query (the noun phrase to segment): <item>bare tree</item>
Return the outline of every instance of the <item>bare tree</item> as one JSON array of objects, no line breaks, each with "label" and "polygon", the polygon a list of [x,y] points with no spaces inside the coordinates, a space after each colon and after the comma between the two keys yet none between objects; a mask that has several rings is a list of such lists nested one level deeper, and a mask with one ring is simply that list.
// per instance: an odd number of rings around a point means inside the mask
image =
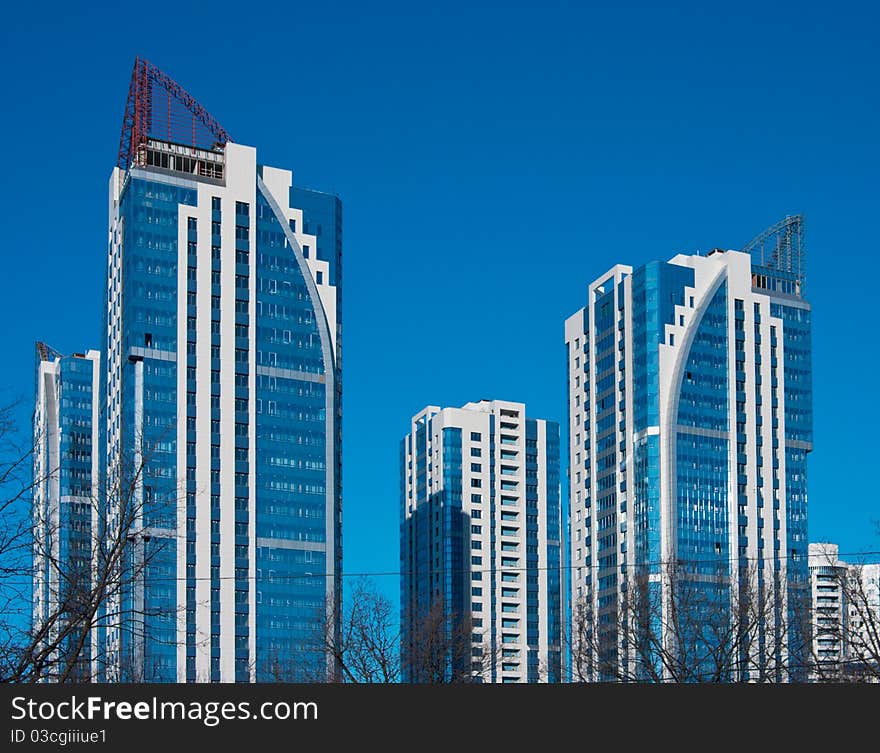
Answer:
[{"label": "bare tree", "polygon": [[311,619],[312,629],[281,649],[271,651],[257,666],[257,675],[270,682],[296,682],[319,683],[334,682],[357,683],[392,683],[400,681],[400,630],[395,607],[370,578],[361,577],[351,585],[344,600],[331,593],[323,607],[316,609]]},{"label": "bare tree", "polygon": [[26,643],[31,614],[31,523],[29,515],[30,497],[34,482],[31,465],[34,447],[30,438],[23,440],[16,415],[21,410],[19,401],[0,406],[0,681],[11,675],[18,662],[18,658]]},{"label": "bare tree", "polygon": [[[118,463],[111,482],[96,483],[88,494],[71,503],[78,509],[67,518],[49,514],[31,501],[36,486],[59,474],[58,467],[44,468],[40,475],[32,473],[31,460],[39,442],[18,445],[11,440],[17,433],[12,407],[0,410],[0,445],[5,459],[0,469],[0,560],[2,564],[0,588],[4,605],[0,651],[0,682],[83,682],[101,680],[141,681],[150,678],[144,670],[144,662],[126,654],[156,637],[146,635],[144,625],[152,618],[173,618],[178,608],[149,606],[143,599],[144,579],[152,563],[162,553],[163,541],[152,535],[149,519],[157,509],[174,510],[176,491],[160,500],[144,493],[151,453],[146,453],[135,462]],[[46,589],[41,610],[25,615],[22,609],[36,597],[32,584]]]},{"label": "bare tree", "polygon": [[587,599],[576,600],[572,607],[572,619],[568,637],[571,677],[574,682],[616,681],[621,682],[781,682],[790,679],[801,622],[803,611],[795,609],[790,595],[779,580],[750,566],[733,578],[725,568],[707,572],[685,563],[671,563],[650,574],[632,574],[618,602],[600,611]]},{"label": "bare tree", "polygon": [[880,566],[874,565],[857,564],[849,566],[841,576],[841,588],[847,612],[843,638],[846,651],[845,677],[852,681],[880,682]]},{"label": "bare tree", "polygon": [[395,683],[403,681],[419,683],[475,683],[488,681],[499,654],[481,630],[476,630],[469,617],[462,618],[446,609],[441,599],[435,600],[428,609],[406,622],[406,631],[402,630],[395,605],[370,578],[361,577],[350,586],[341,605],[331,597],[324,613],[315,615],[313,636],[284,652],[272,655],[262,669],[262,675],[273,681],[368,683]]},{"label": "bare tree", "polygon": [[819,582],[818,602],[812,605],[811,676],[817,682],[880,682],[880,565],[863,563],[851,564],[836,560],[836,552],[824,563],[819,554],[812,565],[819,568],[817,575]]},{"label": "bare tree", "polygon": [[469,613],[461,614],[447,607],[442,598],[437,596],[426,610],[408,615],[407,623],[408,627],[402,647],[402,673],[407,682],[433,684],[466,684],[490,682],[500,672],[497,665],[502,652],[493,640],[490,632],[482,627],[478,629]]},{"label": "bare tree", "polygon": [[[400,681],[400,631],[396,611],[390,599],[380,592],[373,582],[365,578],[360,578],[349,591],[349,604],[341,618],[341,651],[333,651],[331,655],[337,669],[348,682],[367,683],[391,683]],[[332,627],[332,618],[327,624]]]},{"label": "bare tree", "polygon": [[[341,613],[336,612],[335,602],[331,601],[322,637],[321,647],[327,659],[325,663],[331,676],[349,683],[394,683],[400,681],[401,668],[400,653],[400,629],[395,608],[390,599],[381,592],[373,581],[362,576],[351,586],[341,608]],[[334,629],[338,620],[339,630]]]}]

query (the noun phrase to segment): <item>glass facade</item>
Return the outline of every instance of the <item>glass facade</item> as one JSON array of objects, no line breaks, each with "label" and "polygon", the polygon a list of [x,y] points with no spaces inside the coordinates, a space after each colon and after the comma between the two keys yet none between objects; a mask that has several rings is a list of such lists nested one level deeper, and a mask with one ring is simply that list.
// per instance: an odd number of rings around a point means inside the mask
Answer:
[{"label": "glass facade", "polygon": [[[562,544],[564,540],[562,534],[562,522],[560,466],[560,428],[558,423],[547,421],[545,434],[546,490],[546,562],[551,563],[563,562]],[[547,625],[548,649],[546,677],[543,676],[539,662],[532,662],[529,669],[529,681],[534,682],[544,679],[548,682],[562,682],[563,676],[562,643],[560,639],[563,630],[564,580],[560,571],[551,565],[547,569]]]},{"label": "glass facade", "polygon": [[[773,301],[770,313],[783,321],[782,333],[773,332],[773,354],[771,359],[774,387],[782,386],[782,400],[776,399],[773,419],[774,447],[784,443],[785,518],[788,542],[788,574],[790,593],[787,618],[790,625],[803,625],[809,598],[808,535],[807,524],[807,457],[812,448],[813,437],[811,347],[811,311],[793,301]],[[792,630],[789,640],[789,651],[797,664],[794,670],[795,679],[805,679],[805,666],[809,659],[808,637],[800,630]],[[779,469],[774,467],[772,476],[774,507],[778,507],[780,486]],[[785,434],[780,437],[778,410],[779,401],[784,409]],[[778,358],[779,339],[785,353],[782,359]],[[783,376],[779,380],[780,366]]]},{"label": "glass facade", "polygon": [[679,392],[676,436],[677,542],[677,555],[680,560],[693,564],[693,573],[712,576],[725,571],[730,560],[728,506],[729,441],[727,437],[729,420],[727,334],[728,325],[726,285],[722,283],[706,308],[696,328],[686,362]]},{"label": "glass facade", "polygon": [[[256,566],[260,596],[256,606],[258,679],[270,678],[270,668],[292,657],[311,672],[322,659],[315,652],[315,623],[324,619],[327,528],[327,464],[326,383],[321,377],[332,364],[325,364],[317,323],[323,312],[309,294],[302,270],[291,252],[282,226],[262,192],[257,196],[256,397],[256,535],[257,539]],[[297,548],[285,548],[284,542],[296,542]],[[236,565],[247,567],[246,559]],[[296,677],[296,668],[289,675]]]},{"label": "glass facade", "polygon": [[[35,630],[48,629],[48,640],[56,638],[66,621],[81,619],[82,611],[88,609],[92,579],[93,536],[97,534],[98,494],[93,466],[98,448],[95,415],[95,390],[100,358],[96,351],[64,357],[38,342],[34,423],[34,450],[33,525],[34,547],[33,600],[33,626]],[[73,631],[48,661],[50,674],[66,674],[72,681],[88,681],[94,677],[97,669],[91,660],[96,630]]]},{"label": "glass facade", "polygon": [[[111,513],[128,502],[138,509],[130,551],[131,583],[126,583],[120,608],[128,617],[108,633],[108,650],[117,652],[118,678],[156,681],[320,680],[334,671],[316,647],[327,628],[328,601],[338,600],[337,578],[341,565],[341,400],[340,359],[341,205],[337,197],[289,187],[289,173],[255,165],[253,149],[229,144],[220,156],[225,181],[211,175],[196,181],[153,166],[114,173],[118,206],[112,216],[107,290],[106,463],[115,491],[108,504]],[[293,196],[308,197],[309,209],[287,206]],[[304,229],[320,226],[320,238]]]},{"label": "glass facade", "polygon": [[722,679],[798,677],[797,636],[789,638],[787,654],[778,645],[786,625],[802,624],[794,611],[806,582],[806,462],[812,439],[809,305],[802,299],[803,281],[799,275],[755,263],[746,254],[714,251],[706,257],[678,256],[668,263],[652,262],[638,269],[618,266],[591,284],[587,307],[566,322],[569,404],[571,600],[573,620],[576,606],[589,617],[595,657],[587,673],[594,680],[664,675],[658,653],[646,651],[639,636],[621,633],[621,608],[653,610],[642,619],[642,637],[663,634],[686,602],[701,605],[685,630],[679,623],[674,641],[682,655],[700,645],[704,655],[689,668],[691,679],[708,676],[711,639],[749,589],[788,605],[788,618],[777,611],[758,632],[759,655],[774,655],[773,662],[742,653],[738,666],[720,674]]},{"label": "glass facade", "polygon": [[[428,408],[413,419],[411,433],[402,441],[400,454],[401,492],[401,610],[404,680],[412,682],[555,682],[561,679],[563,592],[559,463],[559,424],[525,417],[522,404],[483,401],[455,409]],[[446,646],[441,677],[437,666],[425,667],[421,647],[438,639],[424,633],[438,617],[440,609]]]},{"label": "glass facade", "polygon": [[[420,624],[430,621],[432,610],[442,610],[444,640],[451,645],[457,634],[471,619],[469,568],[469,517],[462,511],[462,432],[460,428],[442,428],[442,486],[436,491],[428,492],[428,465],[433,465],[427,451],[427,439],[433,429],[429,418],[426,423],[419,425],[414,434],[402,442],[402,462],[407,463],[407,441],[414,443],[412,455],[416,480],[412,514],[403,518],[401,524],[401,618],[404,652],[416,652],[415,642],[420,640]],[[466,671],[469,658],[450,650],[443,659],[445,678],[450,679]],[[403,681],[427,681],[426,668],[405,660],[403,667]],[[407,500],[406,473],[402,477],[402,493]]]},{"label": "glass facade", "polygon": [[[118,442],[113,445],[109,506],[129,511],[139,530],[150,529],[149,539],[142,535],[134,539],[127,570],[143,577],[126,579],[121,612],[131,617],[119,623],[120,680],[169,682],[177,680],[177,648],[176,549],[185,543],[194,564],[194,532],[189,530],[187,539],[177,538],[178,477],[184,475],[189,511],[194,518],[195,470],[195,444],[187,442],[187,468],[178,470],[178,349],[178,297],[187,296],[187,350],[179,354],[185,357],[196,341],[197,309],[189,294],[197,292],[195,248],[200,230],[194,220],[186,226],[187,256],[186,291],[178,289],[179,248],[178,241],[179,205],[196,205],[196,190],[131,175],[120,198],[122,264],[120,277],[119,318],[111,325],[119,328],[121,355],[119,373],[110,374],[109,384],[119,386]],[[187,416],[194,415],[195,378],[187,379]],[[194,367],[195,355],[190,353],[187,367]],[[108,353],[115,345],[108,331]]]}]

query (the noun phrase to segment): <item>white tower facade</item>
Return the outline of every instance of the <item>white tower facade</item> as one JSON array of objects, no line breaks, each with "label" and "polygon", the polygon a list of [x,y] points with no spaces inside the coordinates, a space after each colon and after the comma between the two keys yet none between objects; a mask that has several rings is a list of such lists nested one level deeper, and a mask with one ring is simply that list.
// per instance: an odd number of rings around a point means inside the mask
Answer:
[{"label": "white tower facade", "polygon": [[563,587],[559,471],[559,426],[553,422],[527,417],[525,404],[487,399],[459,408],[428,407],[412,418],[411,430],[401,444],[401,533],[402,619],[404,627],[404,676],[411,681],[425,680],[418,658],[421,620],[433,608],[443,608],[448,632],[463,630],[470,632],[469,652],[453,651],[446,670],[459,678],[466,675],[485,682],[521,682],[560,681],[561,673]]}]

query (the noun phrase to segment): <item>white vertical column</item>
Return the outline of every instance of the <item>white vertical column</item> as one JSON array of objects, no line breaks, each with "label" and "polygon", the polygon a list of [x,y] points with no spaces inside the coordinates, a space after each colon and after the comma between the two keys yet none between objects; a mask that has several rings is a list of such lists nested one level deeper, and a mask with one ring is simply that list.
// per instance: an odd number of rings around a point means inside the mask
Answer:
[{"label": "white vertical column", "polygon": [[[252,198],[241,194],[243,181],[237,170],[228,169],[227,193],[222,200],[220,296],[220,543],[220,676],[220,682],[233,682],[235,678],[235,507],[235,447],[236,441],[235,422],[235,366],[236,228],[239,220],[236,211],[236,201],[249,203],[251,219],[254,215]],[[251,227],[250,237],[255,235]]]},{"label": "white vertical column", "polygon": [[133,471],[135,475],[132,497],[128,502],[134,509],[125,511],[125,521],[132,521],[135,535],[134,556],[134,573],[135,577],[132,589],[133,594],[132,647],[133,665],[132,669],[137,679],[143,679],[145,670],[144,663],[144,619],[145,615],[144,574],[144,561],[143,516],[144,494],[143,476],[144,440],[143,424],[144,418],[144,362],[140,358],[133,363],[134,379],[134,432]]},{"label": "white vertical column", "polygon": [[[195,505],[195,586],[196,680],[202,682],[211,680],[211,426],[211,239],[210,196],[201,185],[197,208],[189,208],[189,215],[197,219],[196,310],[196,370]],[[186,227],[188,216],[181,214],[180,221]],[[187,287],[186,282],[179,293],[186,295]]]},{"label": "white vertical column", "polygon": [[[177,476],[176,519],[176,635],[177,641],[176,654],[177,682],[182,683],[187,681],[187,589],[189,580],[187,576],[188,523],[187,508],[187,409],[188,327],[187,279],[188,253],[187,210],[192,208],[178,204],[178,214],[177,301],[176,402],[176,454]],[[200,263],[197,252],[196,260]]]},{"label": "white vertical column", "polygon": [[[620,545],[621,552],[619,566],[626,557],[626,578],[630,588],[635,587],[635,566],[636,560],[634,506],[634,440],[633,378],[634,372],[632,326],[633,301],[632,292],[632,276],[628,275],[623,281],[624,308],[623,312],[624,360],[625,367],[624,388],[625,421],[623,475],[626,482],[626,491],[623,497],[626,501],[626,510],[619,512],[618,528]],[[632,646],[626,645],[626,659],[632,671],[634,659]],[[622,574],[618,568],[618,587],[619,601],[624,602],[621,579]],[[626,639],[625,634],[619,642],[622,656]],[[620,330],[616,330],[614,339],[616,349],[620,334]],[[618,406],[620,402],[620,393],[615,392]],[[619,382],[619,372],[615,372],[615,382]],[[620,530],[625,526],[626,531]]]},{"label": "white vertical column", "polygon": [[257,499],[256,489],[257,485],[256,422],[256,405],[257,383],[256,376],[257,354],[257,285],[259,261],[256,227],[257,205],[255,191],[251,211],[251,238],[248,319],[249,348],[248,357],[248,455],[249,477],[248,508],[248,566],[249,588],[248,623],[248,653],[252,683],[257,681],[257,597],[256,593],[257,525],[256,511]]},{"label": "white vertical column", "polygon": [[[538,602],[537,606],[539,630],[538,661],[540,679],[541,667],[549,673],[549,648],[548,567],[555,567],[558,563],[549,561],[547,555],[548,538],[547,459],[547,426],[545,420],[537,420],[537,453],[538,549]],[[528,660],[520,666],[524,683],[528,681]],[[524,433],[525,427],[526,415],[524,407],[521,412]],[[527,547],[523,545],[524,554],[528,562]],[[528,614],[526,610],[525,623],[527,630]],[[521,526],[519,530],[524,531],[525,526]],[[522,459],[525,468],[525,455]]]},{"label": "white vertical column", "polygon": [[[91,350],[86,354],[92,365],[91,442],[90,531],[89,543],[90,549],[90,587],[93,593],[97,582],[98,553],[100,549],[99,503],[101,490],[99,409],[100,391],[101,355],[100,351]],[[89,676],[97,679],[99,670],[98,659],[98,626],[95,621],[89,629],[90,650],[89,661]]]}]

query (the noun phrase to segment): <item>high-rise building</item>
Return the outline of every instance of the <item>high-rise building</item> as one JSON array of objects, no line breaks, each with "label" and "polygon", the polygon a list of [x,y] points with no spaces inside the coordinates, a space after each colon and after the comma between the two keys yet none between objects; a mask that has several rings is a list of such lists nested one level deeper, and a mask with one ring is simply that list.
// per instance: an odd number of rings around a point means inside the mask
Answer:
[{"label": "high-rise building", "polygon": [[855,564],[840,560],[838,544],[820,542],[809,544],[809,568],[811,591],[812,667],[814,680],[839,680],[847,678],[880,678],[880,564]]},{"label": "high-rise building", "polygon": [[290,171],[260,164],[255,148],[234,143],[224,129],[181,87],[145,60],[136,60],[126,107],[118,163],[110,178],[105,326],[107,355],[104,376],[108,521],[128,511],[133,520],[132,545],[136,576],[115,605],[124,618],[107,629],[108,678],[156,681],[249,681],[265,679],[311,679],[322,670],[323,658],[315,653],[316,631],[336,630],[325,622],[335,600],[341,561],[341,202],[336,196],[295,187]]},{"label": "high-rise building", "polygon": [[[101,358],[99,352],[93,350],[64,357],[42,342],[37,342],[34,432],[32,527],[33,533],[33,631],[49,654],[41,663],[45,680],[64,674],[66,679],[87,680],[97,676],[97,634],[93,623],[80,628],[80,606],[91,602],[90,591],[94,587],[92,566],[99,523],[99,442],[98,397]],[[82,651],[74,649],[82,641]]]},{"label": "high-rise building", "polygon": [[403,675],[407,681],[468,680],[487,682],[517,682],[560,681],[561,675],[563,589],[559,465],[559,426],[555,422],[527,417],[524,403],[482,400],[457,408],[427,407],[412,418],[411,431],[401,442],[401,615],[403,627]]},{"label": "high-rise building", "polygon": [[[678,255],[666,262],[651,262],[635,270],[618,264],[589,284],[585,306],[565,322],[568,367],[571,602],[573,619],[587,619],[595,649],[587,677],[670,677],[675,661],[692,664],[675,668],[691,680],[717,676],[706,651],[710,642],[707,611],[714,608],[719,627],[744,608],[746,592],[770,613],[749,622],[750,640],[734,649],[733,670],[720,672],[721,679],[784,678],[798,671],[803,638],[795,635],[807,596],[807,455],[812,447],[810,305],[805,299],[801,217],[790,217],[754,239],[742,252],[714,250],[706,255]],[[681,622],[690,610],[691,625]],[[684,605],[702,603],[702,611]]]}]

